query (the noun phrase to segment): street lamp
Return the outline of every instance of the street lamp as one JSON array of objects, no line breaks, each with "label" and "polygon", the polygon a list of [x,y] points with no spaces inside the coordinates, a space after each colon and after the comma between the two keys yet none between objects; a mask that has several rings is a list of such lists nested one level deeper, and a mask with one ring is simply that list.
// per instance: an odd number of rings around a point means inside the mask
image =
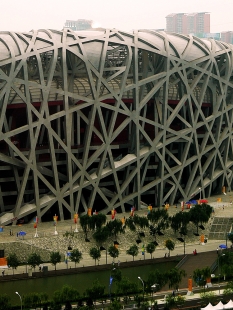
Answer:
[{"label": "street lamp", "polygon": [[201,187],[199,188],[200,192],[200,201],[201,199]]},{"label": "street lamp", "polygon": [[157,290],[157,286],[160,285],[156,283],[151,286],[152,290],[152,298],[153,300],[153,295]]},{"label": "street lamp", "polygon": [[22,310],[22,300],[21,296],[18,292],[14,292],[19,296],[21,303],[21,310]]},{"label": "street lamp", "polygon": [[220,278],[221,274],[220,271],[221,273],[220,266],[220,256],[225,256],[225,254],[224,253],[220,255],[219,254],[218,252],[218,270],[219,274],[218,279],[219,295],[220,295]]},{"label": "street lamp", "polygon": [[111,288],[113,280],[112,274],[112,270],[113,271],[117,268],[113,268],[110,273],[109,288],[109,293],[110,303],[111,301]]},{"label": "street lamp", "polygon": [[142,282],[143,288],[143,302],[144,300],[144,282],[141,278],[141,277],[138,276],[138,279]]}]

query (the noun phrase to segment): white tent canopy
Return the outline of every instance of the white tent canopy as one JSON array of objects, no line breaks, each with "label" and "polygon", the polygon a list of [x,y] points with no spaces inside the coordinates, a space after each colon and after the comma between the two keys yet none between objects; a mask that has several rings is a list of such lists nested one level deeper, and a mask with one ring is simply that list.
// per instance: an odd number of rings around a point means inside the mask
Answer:
[{"label": "white tent canopy", "polygon": [[224,309],[224,306],[222,302],[220,300],[218,304],[214,306],[214,309],[217,310]]},{"label": "white tent canopy", "polygon": [[230,299],[228,303],[224,305],[224,309],[228,309],[233,308],[233,301],[231,300]]},{"label": "white tent canopy", "polygon": [[220,301],[217,305],[213,306],[210,302],[207,306],[203,308],[200,309],[203,310],[218,310],[229,309],[233,308],[233,301],[231,300],[226,304],[225,305]]},{"label": "white tent canopy", "polygon": [[210,302],[206,307],[200,309],[203,310],[213,310],[216,308],[213,306],[212,305]]}]

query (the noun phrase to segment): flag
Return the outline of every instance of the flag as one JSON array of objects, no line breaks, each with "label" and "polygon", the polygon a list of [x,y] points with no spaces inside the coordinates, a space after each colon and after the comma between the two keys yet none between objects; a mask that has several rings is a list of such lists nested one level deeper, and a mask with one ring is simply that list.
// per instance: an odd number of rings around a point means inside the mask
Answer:
[{"label": "flag", "polygon": [[78,220],[78,214],[76,212],[74,215],[74,223],[76,224]]},{"label": "flag", "polygon": [[37,226],[39,219],[38,221],[38,217],[36,216],[33,221],[34,221],[34,228],[37,228],[38,224]]},{"label": "flag", "polygon": [[143,243],[142,248],[142,255],[146,254],[145,253],[145,248]]},{"label": "flag", "polygon": [[111,286],[113,281],[113,277],[111,275],[110,277],[110,281],[109,285]]},{"label": "flag", "polygon": [[132,207],[131,210],[130,216],[134,216],[135,207]]},{"label": "flag", "polygon": [[111,216],[112,220],[114,219],[116,214],[116,210],[114,208],[111,212],[112,218]]},{"label": "flag", "polygon": [[58,215],[57,217],[55,213],[55,216],[53,216],[54,225],[56,226],[58,219]]}]

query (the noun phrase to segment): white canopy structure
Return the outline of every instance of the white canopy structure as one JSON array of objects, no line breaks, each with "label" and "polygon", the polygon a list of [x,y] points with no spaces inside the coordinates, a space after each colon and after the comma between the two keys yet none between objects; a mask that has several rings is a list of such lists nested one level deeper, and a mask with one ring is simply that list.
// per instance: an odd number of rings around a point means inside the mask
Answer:
[{"label": "white canopy structure", "polygon": [[233,308],[233,301],[231,300],[230,299],[228,303],[224,305],[224,309],[229,309]]},{"label": "white canopy structure", "polygon": [[233,301],[231,300],[226,304],[225,305],[220,301],[217,305],[213,306],[210,302],[207,306],[203,308],[200,309],[203,310],[218,310],[229,309],[233,308]]},{"label": "white canopy structure", "polygon": [[213,310],[216,308],[213,306],[212,305],[210,302],[206,307],[200,309],[203,310]]}]

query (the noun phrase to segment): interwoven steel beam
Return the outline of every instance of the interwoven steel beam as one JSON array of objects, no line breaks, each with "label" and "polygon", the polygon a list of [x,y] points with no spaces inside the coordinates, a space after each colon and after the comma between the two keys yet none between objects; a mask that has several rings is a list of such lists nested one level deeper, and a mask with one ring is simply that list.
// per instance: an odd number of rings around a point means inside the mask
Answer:
[{"label": "interwoven steel beam", "polygon": [[75,212],[81,213],[90,208],[107,213],[114,207],[119,213],[133,206],[140,208],[144,201],[158,206],[166,202],[173,203],[201,195],[207,197],[223,188],[232,189],[233,149],[232,129],[233,119],[233,74],[232,45],[212,40],[203,40],[190,36],[142,30],[126,33],[115,29],[97,31],[75,32],[66,29],[62,31],[41,30],[24,33],[0,32],[0,194],[1,224],[7,224],[27,215],[31,217],[36,214],[44,221],[50,212],[58,214],[61,220],[72,217]]}]

